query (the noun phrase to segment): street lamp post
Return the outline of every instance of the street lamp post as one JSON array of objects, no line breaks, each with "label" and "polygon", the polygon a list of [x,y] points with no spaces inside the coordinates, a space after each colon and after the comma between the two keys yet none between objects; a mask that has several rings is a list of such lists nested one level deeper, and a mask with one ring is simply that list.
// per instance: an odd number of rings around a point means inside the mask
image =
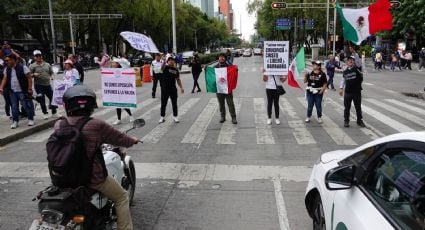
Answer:
[{"label": "street lamp post", "polygon": [[49,12],[51,28],[52,39],[53,51],[53,63],[56,63],[57,52],[56,47],[56,39],[54,27],[53,18],[52,7],[51,0],[48,1],[49,7]]},{"label": "street lamp post", "polygon": [[175,6],[175,0],[172,0],[172,25],[173,41],[173,46],[172,50],[174,54],[177,54],[176,31],[176,23]]}]

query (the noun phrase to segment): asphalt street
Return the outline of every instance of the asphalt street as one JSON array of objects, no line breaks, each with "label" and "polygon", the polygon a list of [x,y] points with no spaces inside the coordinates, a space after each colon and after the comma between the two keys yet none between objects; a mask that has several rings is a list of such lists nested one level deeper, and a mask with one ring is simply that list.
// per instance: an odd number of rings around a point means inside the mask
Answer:
[{"label": "asphalt street", "polygon": [[[323,124],[317,123],[314,109],[312,122],[305,125],[306,103],[303,91],[285,86],[287,93],[280,99],[281,115],[281,124],[266,125],[266,94],[261,72],[262,57],[241,57],[234,59],[239,68],[238,85],[234,95],[238,118],[238,125],[231,125],[229,116],[225,124],[220,124],[217,100],[215,94],[205,93],[205,81],[201,79],[202,92],[190,94],[193,82],[191,74],[185,74],[181,76],[185,90],[178,98],[180,123],[172,123],[170,103],[167,108],[166,122],[158,125],[160,100],[151,98],[151,83],[146,83],[138,89],[138,107],[133,112],[135,116],[146,119],[146,126],[130,133],[139,137],[145,142],[127,150],[136,163],[137,185],[134,203],[131,208],[135,229],[179,229],[183,230],[228,229],[255,230],[259,229],[294,230],[312,229],[311,221],[305,209],[304,194],[312,166],[322,153],[333,150],[354,148],[377,138],[399,132],[425,130],[425,100],[405,96],[401,92],[414,92],[425,87],[425,73],[416,71],[391,72],[387,71],[378,72],[368,69],[363,86],[363,114],[367,128],[358,128],[354,121],[355,112],[353,107],[351,128],[343,128],[343,102],[337,91],[326,90],[323,105]],[[37,215],[37,203],[30,201],[36,194],[50,183],[47,170],[45,144],[52,130],[45,130],[0,148],[0,229],[27,229]],[[87,73],[86,83],[100,94],[100,71],[92,70]],[[93,116],[112,123],[116,118],[115,109],[100,107]],[[129,125],[127,114],[123,111],[123,123],[116,127],[125,130]],[[335,85],[339,86],[341,75],[336,74]]]}]

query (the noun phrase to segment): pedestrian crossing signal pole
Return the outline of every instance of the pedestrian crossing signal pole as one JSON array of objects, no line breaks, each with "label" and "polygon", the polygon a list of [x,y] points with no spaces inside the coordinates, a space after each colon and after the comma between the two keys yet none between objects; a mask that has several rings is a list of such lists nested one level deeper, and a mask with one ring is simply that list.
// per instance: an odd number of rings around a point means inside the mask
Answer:
[{"label": "pedestrian crossing signal pole", "polygon": [[173,44],[172,52],[175,54],[177,54],[176,36],[176,23],[175,6],[175,0],[172,0],[172,22]]}]

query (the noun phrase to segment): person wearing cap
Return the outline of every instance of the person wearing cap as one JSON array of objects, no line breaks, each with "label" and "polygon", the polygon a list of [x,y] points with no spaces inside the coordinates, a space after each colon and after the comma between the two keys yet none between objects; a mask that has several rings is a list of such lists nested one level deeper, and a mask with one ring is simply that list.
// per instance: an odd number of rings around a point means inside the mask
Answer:
[{"label": "person wearing cap", "polygon": [[424,67],[425,69],[425,47],[422,47],[421,51],[419,53],[419,65],[418,70],[421,71],[422,71],[422,67]]},{"label": "person wearing cap", "polygon": [[18,57],[12,53],[6,58],[7,62],[7,66],[3,71],[4,76],[0,86],[0,93],[4,93],[5,88],[9,89],[9,93],[11,101],[12,107],[12,112],[13,122],[10,129],[14,129],[18,127],[19,117],[19,101],[25,109],[28,117],[28,126],[34,126],[34,105],[32,101],[32,84],[33,84],[31,75],[30,71],[28,67],[18,62]]},{"label": "person wearing cap", "polygon": [[42,54],[40,50],[35,50],[33,53],[35,61],[29,66],[30,71],[34,80],[34,87],[37,95],[36,98],[37,102],[40,104],[42,111],[44,119],[48,119],[48,113],[45,101],[46,95],[49,100],[49,107],[51,110],[53,116],[57,116],[57,107],[51,104],[53,96],[53,92],[52,88],[50,84],[50,80],[52,79],[53,72],[52,68],[50,64],[44,61]]},{"label": "person wearing cap", "polygon": [[311,122],[312,111],[314,106],[316,107],[317,115],[317,120],[320,125],[323,122],[321,116],[322,118],[322,103],[323,95],[327,87],[327,80],[326,75],[321,69],[322,62],[318,60],[312,62],[313,70],[309,73],[305,74],[304,81],[307,85],[307,89],[306,93],[308,105],[307,110],[307,117],[305,121],[307,123]]},{"label": "person wearing cap", "polygon": [[82,65],[78,61],[78,56],[74,54],[70,54],[69,56],[68,54],[68,59],[72,61],[73,63],[73,67],[78,71],[79,75],[80,83],[83,84],[84,80],[84,69]]},{"label": "person wearing cap", "polygon": [[[3,96],[5,104],[5,110],[6,116],[10,117],[12,119],[10,111],[11,111],[11,102],[9,92],[7,87],[4,89]],[[6,65],[6,64],[1,57],[0,60],[0,84],[5,76],[3,72]]]},{"label": "person wearing cap", "polygon": [[[220,113],[221,115],[220,123],[224,123],[226,119],[226,115],[225,102],[226,100],[232,120],[232,124],[237,124],[236,114],[235,109],[235,107],[233,99],[233,95],[232,93],[226,94],[220,93],[216,93],[217,98],[218,100]],[[219,57],[218,58],[218,63],[213,67],[216,68],[222,68],[230,66],[227,62],[225,53],[220,53]]]},{"label": "person wearing cap", "polygon": [[351,103],[353,101],[356,110],[357,120],[357,124],[362,127],[365,127],[362,116],[361,103],[361,95],[363,76],[362,72],[358,68],[355,64],[355,56],[351,56],[347,58],[347,68],[343,72],[343,76],[342,80],[340,84],[340,90],[339,94],[344,97],[344,127],[349,127],[349,123]]},{"label": "person wearing cap", "polygon": [[182,95],[184,91],[181,81],[179,72],[176,66],[176,62],[173,57],[169,57],[166,64],[164,63],[162,67],[162,74],[159,79],[160,83],[161,91],[161,99],[160,118],[159,123],[165,122],[165,115],[167,103],[169,98],[171,99],[173,114],[173,119],[175,123],[179,123],[178,114],[178,109],[177,102],[178,94],[176,84],[180,87]]},{"label": "person wearing cap", "polygon": [[73,69],[73,64],[72,60],[67,59],[63,64],[64,64],[64,68],[63,79],[66,84],[72,86],[80,84],[79,74],[77,70],[74,67]]},{"label": "person wearing cap", "polygon": [[[126,65],[125,60],[120,59],[116,58],[113,58],[112,61],[111,68],[121,68]],[[113,121],[113,125],[116,125],[121,124],[121,118],[122,108],[117,108],[116,111],[117,115],[117,119],[114,123]],[[124,110],[126,111],[129,116],[129,119],[130,123],[134,121],[134,119],[131,112],[129,108],[125,108]]]},{"label": "person wearing cap", "polygon": [[162,74],[162,68],[164,61],[162,61],[160,52],[155,54],[155,59],[152,61],[150,70],[150,74],[153,80],[152,91],[152,98],[155,98],[156,94],[157,85],[160,77]]}]

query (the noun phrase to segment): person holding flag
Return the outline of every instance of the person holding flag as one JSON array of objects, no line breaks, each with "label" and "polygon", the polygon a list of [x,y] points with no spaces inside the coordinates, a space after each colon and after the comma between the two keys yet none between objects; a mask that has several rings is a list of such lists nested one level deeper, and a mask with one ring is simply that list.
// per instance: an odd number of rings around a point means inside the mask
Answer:
[{"label": "person holding flag", "polygon": [[304,75],[304,81],[307,85],[306,90],[306,94],[308,103],[306,123],[309,123],[311,119],[313,107],[316,106],[317,116],[317,120],[319,124],[323,123],[322,118],[321,120],[322,114],[322,103],[323,95],[327,87],[327,80],[326,75],[321,69],[321,61],[317,60],[312,62],[313,66],[313,71]]},{"label": "person holding flag", "polygon": [[226,100],[229,110],[233,124],[237,124],[235,108],[232,91],[236,88],[237,83],[238,71],[236,65],[229,65],[226,61],[226,56],[224,53],[220,53],[218,60],[218,64],[213,67],[206,67],[205,75],[206,79],[206,84],[207,92],[217,93],[216,94],[218,100],[220,112],[221,116],[220,123],[224,123],[226,119],[226,115],[225,102]]}]

